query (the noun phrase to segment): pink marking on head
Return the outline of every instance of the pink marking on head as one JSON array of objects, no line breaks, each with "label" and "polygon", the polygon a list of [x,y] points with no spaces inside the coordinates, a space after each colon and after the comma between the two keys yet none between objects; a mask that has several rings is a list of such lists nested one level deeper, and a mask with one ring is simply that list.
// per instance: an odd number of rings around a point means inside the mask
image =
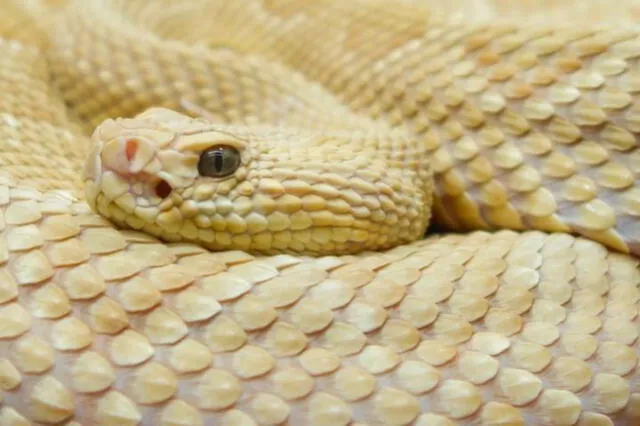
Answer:
[{"label": "pink marking on head", "polygon": [[138,144],[139,144],[138,140],[134,139],[128,139],[126,143],[125,148],[125,152],[127,160],[130,162],[132,161],[138,149]]}]

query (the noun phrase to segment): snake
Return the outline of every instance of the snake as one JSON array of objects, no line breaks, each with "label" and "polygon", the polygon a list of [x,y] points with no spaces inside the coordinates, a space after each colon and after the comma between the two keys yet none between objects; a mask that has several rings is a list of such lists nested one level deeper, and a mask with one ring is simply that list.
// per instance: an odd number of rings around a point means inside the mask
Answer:
[{"label": "snake", "polygon": [[445,3],[427,0],[185,0],[1,0],[0,25],[0,425],[159,425],[163,426],[346,425],[630,426],[640,424],[639,316],[640,175],[640,39],[637,2],[457,0]]}]

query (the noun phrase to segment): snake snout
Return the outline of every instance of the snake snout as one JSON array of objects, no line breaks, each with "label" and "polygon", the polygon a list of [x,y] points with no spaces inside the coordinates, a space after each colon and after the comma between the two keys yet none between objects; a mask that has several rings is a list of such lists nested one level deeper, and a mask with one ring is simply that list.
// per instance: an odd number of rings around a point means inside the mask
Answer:
[{"label": "snake snout", "polygon": [[151,164],[155,158],[156,151],[152,144],[142,138],[129,136],[121,136],[108,141],[104,146],[101,155],[104,167],[122,175],[137,175],[143,173],[153,174],[159,168]]},{"label": "snake snout", "polygon": [[157,151],[151,142],[142,137],[136,136],[119,136],[108,141],[102,149],[101,156],[104,172],[110,172],[116,174],[120,179],[131,184],[131,192],[138,196],[149,198],[157,197],[163,200],[171,195],[173,187],[169,180],[163,176],[161,163],[157,157]]}]

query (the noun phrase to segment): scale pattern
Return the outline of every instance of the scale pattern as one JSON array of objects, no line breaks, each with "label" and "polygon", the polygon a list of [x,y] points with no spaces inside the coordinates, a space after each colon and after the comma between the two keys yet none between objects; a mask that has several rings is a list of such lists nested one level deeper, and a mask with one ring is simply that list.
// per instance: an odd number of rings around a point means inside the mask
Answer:
[{"label": "scale pattern", "polygon": [[[382,425],[634,425],[640,423],[639,336],[640,271],[637,256],[637,177],[635,68],[638,55],[634,32],[523,32],[515,26],[444,24],[416,36],[428,22],[425,5],[407,6],[379,21],[382,2],[249,2],[243,6],[211,2],[211,8],[247,24],[247,32],[218,39],[236,50],[188,56],[202,48],[166,42],[133,17],[162,18],[163,9],[154,2],[114,2],[111,8],[72,7],[59,13],[66,32],[53,32],[51,49],[30,39],[24,27],[0,26],[7,39],[0,42],[0,341],[0,425]],[[310,257],[296,254],[258,255],[238,249],[214,253],[187,241],[165,242],[142,232],[117,228],[87,204],[81,170],[93,149],[88,132],[106,118],[139,113],[153,105],[177,109],[182,94],[206,107],[219,121],[248,133],[269,122],[316,132],[336,128],[348,144],[359,141],[355,128],[401,141],[418,135],[433,156],[436,222],[468,233],[434,235],[384,251]],[[304,49],[332,21],[336,37],[356,15],[360,24],[347,34],[362,36],[339,45],[358,53]],[[174,28],[160,24],[165,38],[207,39],[210,30],[197,24],[189,35],[176,19]],[[282,42],[275,28],[289,21],[291,34],[311,34]],[[526,204],[511,183],[531,186],[524,191],[534,199]],[[193,2],[193,10],[175,5],[189,17],[205,3]],[[245,43],[252,27],[260,37]],[[587,199],[566,199],[567,195],[594,195]],[[133,19],[121,20],[119,7]]]},{"label": "scale pattern", "polygon": [[[145,3],[115,2],[111,8],[100,2],[72,10],[63,21],[67,31],[57,39],[52,59],[55,83],[80,117],[96,126],[108,117],[131,116],[155,105],[179,110],[181,97],[201,105],[218,121],[245,124],[264,123],[310,129],[393,129],[406,132],[427,150],[435,173],[436,196],[433,209],[435,221],[450,230],[534,229],[550,232],[574,232],[624,252],[639,251],[637,218],[640,213],[640,192],[635,185],[640,169],[635,130],[640,129],[636,93],[640,39],[636,29],[529,27],[508,23],[429,22],[426,15],[409,8],[386,14],[386,2],[341,2],[326,0],[311,2],[283,0],[228,6],[223,2],[198,2],[161,11]],[[246,22],[256,37],[217,28],[193,23],[194,31],[168,43],[163,36],[175,37],[174,21],[188,20],[201,8],[211,11],[201,16],[223,16],[225,22]],[[214,46],[231,46],[218,49],[192,45],[190,36]]]}]

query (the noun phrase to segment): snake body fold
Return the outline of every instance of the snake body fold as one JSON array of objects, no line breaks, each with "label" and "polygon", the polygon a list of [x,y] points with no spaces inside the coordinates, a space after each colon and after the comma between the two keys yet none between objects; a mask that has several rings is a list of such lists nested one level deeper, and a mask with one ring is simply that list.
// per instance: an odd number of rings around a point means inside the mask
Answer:
[{"label": "snake body fold", "polygon": [[[589,27],[532,14],[519,22],[496,0],[494,20],[453,11],[415,1],[251,0],[235,3],[211,0],[7,2],[0,26],[0,184],[0,425],[54,424],[77,425],[635,425],[640,423],[638,237],[640,152],[637,148],[640,33],[624,21]],[[241,165],[231,177],[219,180],[198,177],[199,153],[220,143],[240,152]],[[556,5],[522,3],[521,10],[548,10],[566,18],[575,3],[567,0]],[[200,106],[206,114],[195,118],[183,101]],[[430,223],[448,231],[422,237]]]}]

